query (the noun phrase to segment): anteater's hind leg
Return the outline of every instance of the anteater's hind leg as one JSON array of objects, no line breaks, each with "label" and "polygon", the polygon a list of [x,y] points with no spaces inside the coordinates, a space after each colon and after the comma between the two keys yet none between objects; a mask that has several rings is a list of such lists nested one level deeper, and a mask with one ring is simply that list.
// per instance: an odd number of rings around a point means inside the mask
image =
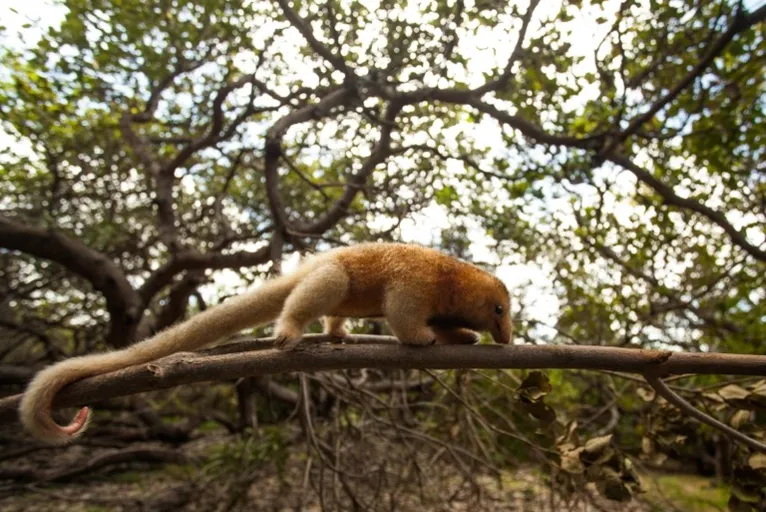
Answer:
[{"label": "anteater's hind leg", "polygon": [[346,272],[337,264],[329,263],[317,267],[307,274],[288,296],[275,326],[276,343],[278,348],[287,350],[296,346],[300,340],[307,325],[314,320],[327,314],[345,300],[349,289],[349,278]]}]

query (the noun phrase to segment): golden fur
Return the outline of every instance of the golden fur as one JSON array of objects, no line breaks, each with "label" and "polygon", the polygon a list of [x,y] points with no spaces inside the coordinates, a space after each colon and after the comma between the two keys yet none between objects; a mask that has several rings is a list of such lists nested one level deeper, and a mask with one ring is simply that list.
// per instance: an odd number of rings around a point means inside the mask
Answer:
[{"label": "golden fur", "polygon": [[309,323],[324,316],[325,331],[336,336],[345,336],[344,318],[385,317],[392,331],[403,343],[415,345],[474,343],[479,339],[475,331],[488,331],[497,343],[509,343],[512,335],[509,294],[502,282],[487,272],[432,249],[406,244],[371,243],[333,250],[310,258],[291,274],[273,279],[258,288],[205,311],[152,337],[119,351],[75,357],[55,364],[38,373],[29,385],[20,405],[21,422],[33,436],[46,442],[65,443],[85,431],[90,414],[88,407],[83,407],[71,424],[61,427],[51,417],[53,399],[61,388],[79,379],[149,362],[176,352],[194,350],[247,328],[265,324],[276,319],[275,332],[278,347],[286,351],[296,346]]}]

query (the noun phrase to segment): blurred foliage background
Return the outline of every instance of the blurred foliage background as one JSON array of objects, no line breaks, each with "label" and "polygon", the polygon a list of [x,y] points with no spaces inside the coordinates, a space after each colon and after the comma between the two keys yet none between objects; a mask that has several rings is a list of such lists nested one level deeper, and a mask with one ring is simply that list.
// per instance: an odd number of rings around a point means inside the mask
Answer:
[{"label": "blurred foliage background", "polygon": [[[763,2],[711,1],[385,1],[62,0],[51,3],[10,2],[0,34],[0,383],[4,395],[18,393],[37,369],[68,356],[129,345],[292,266],[306,253],[369,240],[403,240],[428,244],[494,269],[513,291],[518,343],[576,344],[761,354],[766,343],[766,82]],[[656,399],[641,381],[606,372],[366,371],[282,376],[192,386],[99,404],[94,427],[72,447],[53,449],[33,443],[13,426],[4,426],[0,438],[0,504],[10,510],[137,510],[463,510],[617,510],[764,510],[764,460]],[[674,390],[727,423],[762,438],[766,385],[756,380],[692,377],[673,381]],[[357,321],[356,332],[385,333],[385,325]]]}]

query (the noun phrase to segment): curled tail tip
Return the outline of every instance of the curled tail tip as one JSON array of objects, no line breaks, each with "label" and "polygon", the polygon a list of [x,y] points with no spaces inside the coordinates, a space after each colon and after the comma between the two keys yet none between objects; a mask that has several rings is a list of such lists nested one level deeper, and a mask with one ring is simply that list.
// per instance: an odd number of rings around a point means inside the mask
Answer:
[{"label": "curled tail tip", "polygon": [[86,430],[92,415],[92,411],[87,407],[82,407],[70,423],[65,426],[58,425],[49,415],[43,420],[39,419],[33,422],[25,421],[25,425],[29,433],[38,440],[51,444],[63,445],[72,441],[81,435]]},{"label": "curled tail tip", "polygon": [[86,406],[81,408],[70,424],[63,427],[56,425],[60,430],[71,438],[75,438],[85,431],[90,421],[92,415],[90,408]]}]

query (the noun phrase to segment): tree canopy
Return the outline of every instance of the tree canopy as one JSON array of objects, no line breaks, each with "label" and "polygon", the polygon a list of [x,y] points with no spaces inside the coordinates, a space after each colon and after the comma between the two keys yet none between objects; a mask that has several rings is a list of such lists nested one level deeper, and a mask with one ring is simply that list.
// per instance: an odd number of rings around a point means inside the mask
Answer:
[{"label": "tree canopy", "polygon": [[[243,289],[244,285],[281,271],[293,255],[369,240],[420,240],[497,269],[512,286],[519,343],[574,344],[712,352],[763,353],[766,348],[766,42],[763,35],[766,6],[726,0],[521,2],[474,1],[204,1],[59,0],[61,19],[4,27],[0,66],[0,314],[0,361],[8,366],[9,383],[21,384],[10,368],[31,368],[75,354],[129,345]],[[616,391],[612,377],[590,376],[569,384],[553,373],[568,419],[621,406],[620,424],[611,427],[625,447],[642,443],[628,432],[638,417],[634,381]],[[670,445],[680,432],[708,444],[711,433],[689,434],[666,410],[644,442],[644,455],[686,457]],[[611,460],[603,445],[577,445],[568,432],[557,446],[573,443],[557,460],[563,466]],[[737,399],[753,405],[761,389],[730,384],[742,391]],[[733,506],[758,503],[751,490],[732,497]],[[700,389],[720,381],[699,377],[686,389]],[[526,382],[522,389],[546,389],[529,402],[547,394],[548,384]],[[591,439],[603,428],[602,415],[589,426]],[[625,486],[601,491],[622,499]],[[733,397],[708,398],[731,407]],[[369,332],[379,327],[359,323],[358,330]]]}]

